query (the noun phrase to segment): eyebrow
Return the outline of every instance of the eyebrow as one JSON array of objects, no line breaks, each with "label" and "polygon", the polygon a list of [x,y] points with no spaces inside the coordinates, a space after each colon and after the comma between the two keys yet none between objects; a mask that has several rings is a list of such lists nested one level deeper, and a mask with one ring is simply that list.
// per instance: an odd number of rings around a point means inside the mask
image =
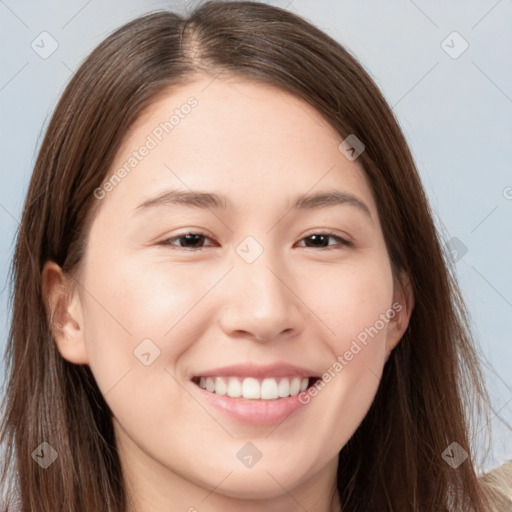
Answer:
[{"label": "eyebrow", "polygon": [[[162,206],[182,205],[188,207],[204,209],[211,209],[224,210],[233,208],[233,205],[227,197],[219,194],[201,191],[169,190],[155,197],[148,199],[136,207],[135,211],[140,211]],[[353,194],[337,190],[332,190],[315,193],[303,194],[293,198],[290,209],[301,210],[308,210],[317,209],[346,204],[356,208],[372,219],[370,210],[364,202]]]}]

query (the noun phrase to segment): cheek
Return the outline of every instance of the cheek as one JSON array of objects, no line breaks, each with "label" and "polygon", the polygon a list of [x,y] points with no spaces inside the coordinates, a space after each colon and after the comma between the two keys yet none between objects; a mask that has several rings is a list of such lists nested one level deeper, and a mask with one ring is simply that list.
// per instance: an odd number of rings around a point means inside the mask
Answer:
[{"label": "cheek", "polygon": [[[108,390],[129,371],[131,379],[135,371],[152,369],[151,379],[155,379],[157,374],[161,375],[166,367],[172,368],[181,355],[211,322],[210,311],[202,308],[201,300],[215,283],[213,271],[203,278],[183,265],[181,270],[177,264],[170,268],[169,263],[155,262],[144,265],[126,258],[111,258],[111,264],[102,258],[100,266],[90,257],[84,273],[84,306],[85,336],[91,369],[102,391]],[[161,383],[154,382],[161,390]],[[151,374],[147,370],[144,379]]]},{"label": "cheek", "polygon": [[109,267],[107,264],[100,266],[90,263],[85,285],[94,292],[87,298],[90,314],[97,320],[101,318],[101,327],[103,331],[107,329],[117,331],[120,335],[129,333],[132,340],[154,337],[161,340],[165,336],[171,336],[172,330],[185,324],[183,320],[208,291],[215,281],[215,271],[207,272],[203,270],[204,278],[185,264],[181,265],[162,261],[145,261],[135,258],[131,260],[121,256],[116,264]]},{"label": "cheek", "polygon": [[131,265],[126,258],[124,262],[111,267],[107,265],[97,266],[90,265],[86,270],[84,287],[89,291],[84,300],[85,335],[90,367],[99,388],[118,422],[132,438],[148,444],[160,433],[163,426],[170,439],[182,437],[183,422],[170,420],[170,411],[180,411],[180,418],[194,417],[197,413],[197,406],[183,390],[179,382],[182,377],[175,372],[181,356],[200,335],[210,321],[208,314],[198,303],[211,287],[211,279],[204,282],[189,272],[169,271],[169,265],[152,264],[147,272],[142,265]]},{"label": "cheek", "polygon": [[329,270],[316,269],[313,274],[310,268],[308,273],[309,277],[304,283],[300,292],[311,309],[316,313],[328,329],[329,333],[326,337],[333,352],[341,354],[350,349],[351,341],[358,339],[362,342],[371,338],[377,342],[372,345],[377,345],[384,339],[389,321],[381,321],[391,309],[393,294],[393,281],[389,260],[377,254],[374,258],[352,262],[336,267],[332,266]]},{"label": "cheek", "polygon": [[396,314],[392,306],[393,284],[391,270],[385,259],[377,260],[371,264],[346,266],[326,276],[316,275],[315,289],[322,290],[322,294],[310,294],[308,303],[312,310],[320,312],[319,317],[330,330],[325,337],[328,349],[325,372],[315,386],[301,395],[301,400],[306,406],[322,412],[322,420],[310,434],[318,443],[316,449],[326,457],[330,453],[339,451],[353,434],[363,419],[372,403],[378,388],[386,355],[386,340],[389,324]]}]

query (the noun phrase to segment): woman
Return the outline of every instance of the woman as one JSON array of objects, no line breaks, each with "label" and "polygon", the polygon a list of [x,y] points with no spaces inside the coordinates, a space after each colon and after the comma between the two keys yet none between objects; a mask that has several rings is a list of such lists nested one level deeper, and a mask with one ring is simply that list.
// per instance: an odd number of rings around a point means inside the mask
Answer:
[{"label": "woman", "polygon": [[334,511],[372,511],[493,510],[489,495],[475,472],[469,439],[468,406],[485,407],[487,399],[458,288],[444,258],[421,183],[404,138],[385,100],[364,70],[339,44],[301,18],[278,8],[251,2],[206,2],[186,18],[163,11],[127,23],[99,45],[75,74],[58,104],[36,162],[23,213],[13,266],[14,286],[12,327],[7,356],[10,363],[2,435],[8,451],[3,481],[15,470],[20,511],[303,510]]}]

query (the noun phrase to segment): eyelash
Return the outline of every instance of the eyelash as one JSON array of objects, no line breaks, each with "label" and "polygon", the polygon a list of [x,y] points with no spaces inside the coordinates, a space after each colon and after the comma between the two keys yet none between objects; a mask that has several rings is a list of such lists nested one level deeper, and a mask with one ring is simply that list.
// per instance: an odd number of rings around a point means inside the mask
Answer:
[{"label": "eyelash", "polygon": [[[337,235],[330,232],[326,232],[319,231],[310,234],[302,238],[300,241],[310,238],[317,235],[335,239],[340,243],[337,245],[318,248],[322,251],[328,251],[342,248],[339,246],[345,247],[349,247],[353,245],[353,243]],[[190,231],[164,240],[158,243],[158,245],[169,246],[176,248],[181,248],[185,250],[194,252],[201,251],[205,247],[193,248],[188,248],[174,245],[170,242],[184,238],[189,235],[198,235],[209,239],[213,239],[208,234],[200,231]],[[305,247],[307,248],[314,249],[314,247]]]}]

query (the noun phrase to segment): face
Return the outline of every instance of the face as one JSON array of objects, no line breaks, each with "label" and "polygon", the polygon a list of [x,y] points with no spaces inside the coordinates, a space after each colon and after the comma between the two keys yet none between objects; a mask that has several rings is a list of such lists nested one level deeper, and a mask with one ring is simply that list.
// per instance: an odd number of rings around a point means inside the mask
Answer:
[{"label": "face", "polygon": [[407,327],[408,311],[401,288],[395,284],[375,201],[359,162],[350,160],[337,148],[343,139],[307,104],[275,88],[241,81],[198,77],[195,81],[158,99],[129,131],[106,182],[95,193],[100,205],[89,232],[79,283],[57,339],[62,356],[73,362],[88,364],[111,410],[122,461],[128,474],[147,473],[154,485],[180,480],[186,489],[201,488],[238,499],[272,498],[315,481],[334,482],[338,453],[360,424],[375,396],[385,361]]}]

